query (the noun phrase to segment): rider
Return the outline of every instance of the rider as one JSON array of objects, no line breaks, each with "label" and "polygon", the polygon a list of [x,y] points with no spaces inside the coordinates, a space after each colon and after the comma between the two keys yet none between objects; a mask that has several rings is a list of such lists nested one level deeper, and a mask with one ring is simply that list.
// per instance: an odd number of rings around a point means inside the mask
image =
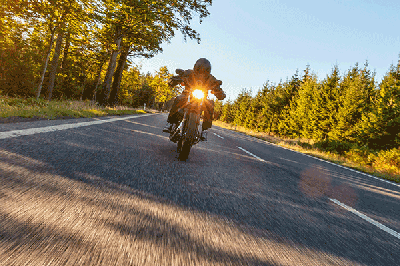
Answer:
[{"label": "rider", "polygon": [[[174,124],[179,124],[183,117],[178,111],[184,106],[187,100],[191,87],[199,83],[208,88],[219,100],[223,100],[226,96],[222,89],[220,88],[222,81],[216,79],[211,73],[211,64],[206,58],[199,58],[195,64],[193,70],[184,70],[178,69],[176,70],[177,76],[173,76],[169,81],[169,86],[173,87],[180,83],[184,83],[185,89],[180,95],[175,98],[168,117],[166,126],[163,130],[163,132],[171,133]],[[212,100],[205,99],[204,120],[203,118],[201,140],[206,140],[207,130],[211,128],[214,109],[214,101]]]}]

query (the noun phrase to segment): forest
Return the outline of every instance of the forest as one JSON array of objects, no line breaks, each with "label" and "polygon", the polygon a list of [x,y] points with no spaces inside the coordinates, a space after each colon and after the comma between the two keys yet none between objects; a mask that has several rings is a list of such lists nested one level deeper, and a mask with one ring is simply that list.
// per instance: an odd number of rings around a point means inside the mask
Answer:
[{"label": "forest", "polygon": [[[171,74],[165,66],[154,73],[141,73],[141,69],[133,64],[131,60],[136,57],[150,58],[162,51],[161,44],[170,41],[178,31],[186,37],[200,42],[200,36],[189,24],[194,18],[203,19],[209,15],[207,8],[212,4],[212,0],[167,0],[161,1],[138,0],[3,0],[0,12],[0,95],[25,98],[90,100],[104,106],[122,105],[136,107],[145,105],[163,109],[179,92],[179,88],[169,88],[167,82]],[[309,143],[299,142],[304,146],[310,145],[324,151],[344,155],[361,164],[382,168],[387,172],[400,175],[400,59],[397,65],[388,66],[388,71],[381,80],[377,81],[367,62],[362,67],[357,63],[344,73],[340,73],[338,66],[334,66],[330,74],[321,80],[308,65],[303,72],[297,71],[292,77],[275,84],[267,81],[254,97],[251,91],[244,89],[235,100],[224,102],[216,101],[214,118],[227,123],[285,138],[308,139]]]},{"label": "forest", "polygon": [[305,147],[309,146],[326,152],[330,152],[345,156],[361,164],[372,166],[383,169],[387,172],[399,175],[400,171],[400,58],[397,65],[391,65],[381,81],[377,83],[374,73],[370,70],[367,62],[362,67],[357,64],[341,75],[338,66],[334,66],[330,74],[321,80],[312,72],[309,65],[300,75],[298,71],[291,77],[276,84],[266,82],[253,98],[251,91],[243,90],[235,100],[224,103],[216,101],[215,117],[221,121],[244,127],[254,131],[263,132],[285,138],[299,139],[305,139],[309,142],[298,142]]},{"label": "forest", "polygon": [[136,57],[149,58],[163,51],[161,45],[175,36],[176,32],[181,32],[184,37],[200,42],[200,36],[189,24],[194,18],[203,19],[209,15],[207,8],[212,4],[212,0],[167,0],[161,1],[139,0],[2,0],[0,12],[0,95],[19,97],[31,97],[47,99],[76,99],[81,100],[90,99],[102,105],[112,106],[118,104],[136,106],[145,104],[152,105],[164,104],[179,92],[167,86],[167,81],[170,76],[167,68],[162,68],[155,74],[142,74],[138,68],[132,64],[131,59]]}]

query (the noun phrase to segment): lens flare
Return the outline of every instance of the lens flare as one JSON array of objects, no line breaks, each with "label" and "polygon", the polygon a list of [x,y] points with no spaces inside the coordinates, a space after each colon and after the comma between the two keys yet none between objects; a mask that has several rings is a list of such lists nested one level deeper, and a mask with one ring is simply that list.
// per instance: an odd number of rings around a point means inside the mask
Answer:
[{"label": "lens flare", "polygon": [[204,92],[202,90],[196,89],[195,89],[192,94],[193,94],[194,97],[198,99],[203,99],[204,97]]}]

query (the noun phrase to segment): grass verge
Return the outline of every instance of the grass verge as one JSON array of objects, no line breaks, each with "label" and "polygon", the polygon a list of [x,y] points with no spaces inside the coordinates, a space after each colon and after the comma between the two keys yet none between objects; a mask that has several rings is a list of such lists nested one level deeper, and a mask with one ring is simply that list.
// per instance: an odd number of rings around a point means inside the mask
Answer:
[{"label": "grass verge", "polygon": [[26,118],[49,119],[69,118],[90,117],[94,117],[112,115],[123,115],[143,113],[152,112],[150,111],[145,111],[141,109],[124,107],[125,106],[118,106],[113,108],[107,107],[100,107],[90,101],[80,101],[64,100],[60,101],[56,100],[50,102],[42,99],[28,98],[27,99],[2,96],[0,96],[0,118]]},{"label": "grass verge", "polygon": [[264,132],[256,132],[240,126],[237,126],[217,120],[218,121],[213,121],[213,125],[239,132],[282,146],[293,150],[319,158],[344,166],[388,180],[400,183],[400,167],[395,163],[390,163],[382,164],[378,158],[376,161],[377,163],[369,165],[362,162],[368,162],[370,155],[366,154],[364,158],[356,157],[351,153],[341,155],[331,152],[325,152],[320,150],[314,146],[312,141],[305,139],[295,139],[283,138],[271,135]]}]

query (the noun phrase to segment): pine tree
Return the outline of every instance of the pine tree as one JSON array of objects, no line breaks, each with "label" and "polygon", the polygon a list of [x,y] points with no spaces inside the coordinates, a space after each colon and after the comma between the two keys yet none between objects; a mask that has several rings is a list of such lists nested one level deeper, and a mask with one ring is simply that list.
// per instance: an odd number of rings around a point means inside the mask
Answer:
[{"label": "pine tree", "polygon": [[400,58],[396,67],[392,65],[380,84],[376,97],[374,100],[374,107],[367,113],[362,115],[362,121],[357,126],[358,140],[361,145],[365,144],[373,149],[390,149],[400,146]]},{"label": "pine tree", "polygon": [[282,120],[280,123],[280,128],[283,128],[285,133],[292,137],[298,137],[302,136],[308,138],[312,138],[313,128],[311,124],[311,119],[313,107],[314,95],[316,90],[319,85],[315,74],[311,73],[309,65],[305,70],[299,87],[297,92],[292,99],[289,106],[283,110],[283,115]]},{"label": "pine tree", "polygon": [[340,80],[340,76],[338,67],[337,65],[332,69],[332,73],[326,77],[326,79],[314,90],[312,102],[311,111],[309,114],[309,124],[312,129],[307,132],[308,136],[315,140],[324,140],[328,138],[328,134],[333,130],[337,123],[337,115],[340,97],[339,84]]},{"label": "pine tree", "polygon": [[238,125],[241,126],[245,126],[246,118],[248,114],[250,105],[251,95],[251,91],[248,91],[244,88],[235,101],[233,105],[235,110],[233,123]]},{"label": "pine tree", "polygon": [[223,101],[221,101],[217,99],[216,98],[214,105],[214,119],[216,120],[220,120],[221,114],[222,116],[223,106]]},{"label": "pine tree", "polygon": [[220,119],[220,120],[227,123],[232,123],[234,120],[235,116],[232,102],[229,100],[225,103],[224,104],[222,109],[222,113]]},{"label": "pine tree", "polygon": [[375,73],[371,73],[368,69],[368,63],[366,62],[364,69],[360,69],[357,64],[352,68],[348,72],[344,77],[340,85],[340,91],[341,93],[339,109],[338,110],[336,127],[329,133],[330,138],[341,141],[355,142],[358,136],[355,127],[360,121],[363,115],[365,115],[373,108],[374,108],[371,101],[375,93],[375,84],[374,77]]}]

